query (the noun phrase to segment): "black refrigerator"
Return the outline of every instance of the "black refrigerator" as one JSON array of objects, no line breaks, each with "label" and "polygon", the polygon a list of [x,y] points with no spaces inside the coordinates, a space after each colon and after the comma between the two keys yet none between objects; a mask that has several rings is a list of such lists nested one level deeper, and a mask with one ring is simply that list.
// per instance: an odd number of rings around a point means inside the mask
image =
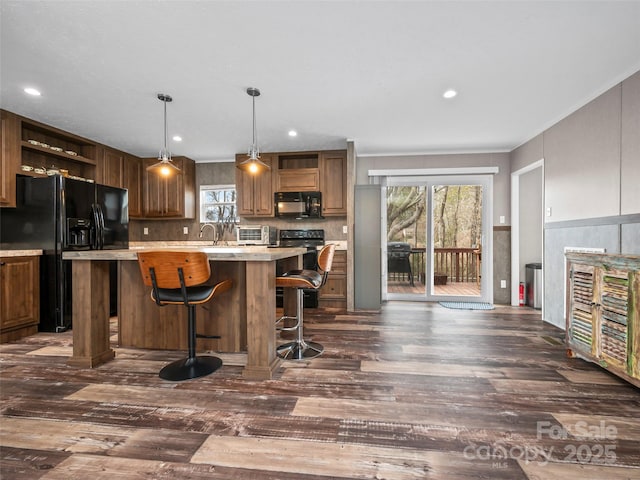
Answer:
[{"label": "black refrigerator", "polygon": [[71,328],[72,310],[71,293],[73,288],[71,274],[71,261],[62,261],[62,252],[74,250],[112,249],[128,248],[128,190],[53,175],[45,178],[38,178],[18,175],[16,183],[17,208],[3,208],[0,214],[0,241],[3,249],[43,249],[40,266],[40,330],[58,332]]}]

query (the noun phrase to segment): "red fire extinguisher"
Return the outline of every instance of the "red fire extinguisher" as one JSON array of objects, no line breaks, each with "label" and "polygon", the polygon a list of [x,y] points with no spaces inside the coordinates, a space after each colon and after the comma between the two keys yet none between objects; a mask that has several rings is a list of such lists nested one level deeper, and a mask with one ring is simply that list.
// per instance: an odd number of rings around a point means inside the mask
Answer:
[{"label": "red fire extinguisher", "polygon": [[523,282],[520,282],[519,289],[519,306],[523,306],[525,305],[525,301],[524,297],[525,293],[525,286]]}]

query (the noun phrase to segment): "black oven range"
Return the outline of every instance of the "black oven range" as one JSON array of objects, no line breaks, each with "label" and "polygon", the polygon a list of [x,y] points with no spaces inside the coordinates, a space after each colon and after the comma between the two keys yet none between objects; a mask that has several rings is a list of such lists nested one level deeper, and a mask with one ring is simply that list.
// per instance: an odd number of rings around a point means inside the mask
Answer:
[{"label": "black oven range", "polygon": [[[317,270],[317,256],[318,248],[323,246],[325,242],[324,229],[306,229],[288,230],[284,229],[279,231],[279,247],[303,247],[307,248],[307,253],[303,255],[303,269]],[[318,291],[311,289],[305,289],[303,302],[304,308],[318,308]],[[283,287],[276,287],[276,304],[279,308],[283,306]],[[276,274],[280,275],[284,272],[282,268],[276,265]]]}]

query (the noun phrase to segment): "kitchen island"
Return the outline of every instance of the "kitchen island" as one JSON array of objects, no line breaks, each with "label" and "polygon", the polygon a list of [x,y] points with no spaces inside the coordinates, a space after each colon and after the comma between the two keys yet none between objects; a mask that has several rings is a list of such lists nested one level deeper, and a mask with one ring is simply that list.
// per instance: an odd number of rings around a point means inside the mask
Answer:
[{"label": "kitchen island", "polygon": [[[73,354],[68,363],[72,365],[92,368],[110,360],[116,356],[109,342],[109,260],[118,261],[118,337],[120,346],[165,349],[187,349],[187,309],[182,306],[169,306],[159,307],[149,299],[149,288],[143,285],[137,261],[137,253],[141,248],[118,250],[101,250],[64,252],[63,259],[72,261],[73,290]],[[218,298],[197,308],[198,332],[207,335],[221,335],[220,340],[207,340],[204,346],[199,339],[199,351],[204,347],[221,352],[247,352],[247,362],[242,375],[250,379],[270,379],[277,366],[275,320],[276,316],[275,291],[276,261],[282,261],[285,269],[300,268],[306,248],[230,247],[189,247],[183,249],[206,252],[212,267],[211,283],[230,277],[233,281],[233,288]],[[285,291],[285,311],[293,310],[295,303],[294,295]],[[144,250],[177,250],[177,246],[161,248],[149,247]]]}]

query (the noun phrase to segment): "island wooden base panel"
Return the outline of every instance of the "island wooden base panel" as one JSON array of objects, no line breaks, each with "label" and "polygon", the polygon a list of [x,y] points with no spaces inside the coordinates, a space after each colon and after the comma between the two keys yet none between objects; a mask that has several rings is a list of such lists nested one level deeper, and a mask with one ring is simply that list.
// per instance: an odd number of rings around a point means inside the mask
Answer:
[{"label": "island wooden base panel", "polygon": [[0,346],[1,372],[0,475],[3,480],[45,480],[250,479],[254,480],[389,479],[640,479],[640,390],[590,363],[566,356],[562,331],[541,322],[539,310],[499,307],[491,311],[454,311],[433,304],[394,302],[378,313],[345,314],[339,311],[305,311],[305,336],[325,345],[323,356],[304,362],[282,361],[270,380],[254,381],[243,376],[246,354],[221,354],[226,364],[212,375],[192,381],[173,383],[161,380],[157,373],[164,364],[185,356],[183,352],[118,347],[117,322],[112,322],[111,339],[116,358],[94,369],[70,367],[72,332],[38,334]]},{"label": "island wooden base panel", "polygon": [[74,367],[87,368],[94,368],[98,366],[115,358],[115,350],[109,350],[104,353],[91,357],[87,356],[72,356],[68,359],[67,364]]}]

